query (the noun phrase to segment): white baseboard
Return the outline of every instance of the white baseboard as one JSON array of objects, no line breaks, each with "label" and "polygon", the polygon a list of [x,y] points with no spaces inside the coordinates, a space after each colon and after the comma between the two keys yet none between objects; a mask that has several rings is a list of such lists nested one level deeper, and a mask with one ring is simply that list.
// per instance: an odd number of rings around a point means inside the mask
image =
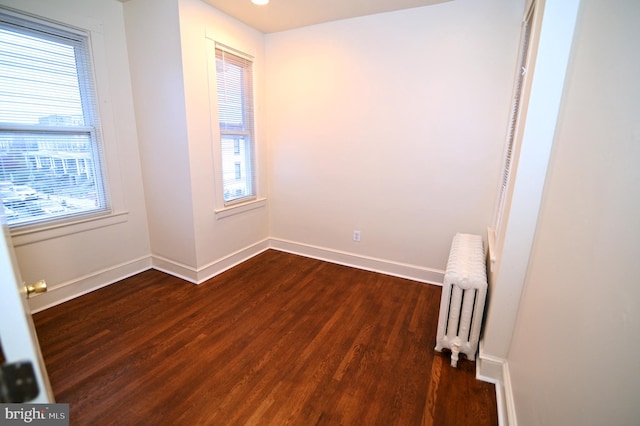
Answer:
[{"label": "white baseboard", "polygon": [[207,264],[198,268],[186,265],[158,256],[153,256],[153,268],[185,280],[194,284],[200,284],[233,267],[261,253],[269,248],[269,244],[268,239],[265,239]]},{"label": "white baseboard", "polygon": [[209,279],[269,249],[269,240],[266,239],[237,251],[204,266],[198,269],[196,284],[200,284]]},{"label": "white baseboard", "polygon": [[49,288],[46,293],[39,294],[33,297],[28,300],[32,314],[62,303],[111,284],[144,271],[150,269],[152,264],[150,256],[145,256],[137,259],[95,272],[89,275],[83,276],[61,284]]},{"label": "white baseboard", "polygon": [[197,269],[159,256],[147,256],[102,270],[49,288],[47,292],[35,296],[28,301],[32,313],[36,313],[93,291],[152,268],[169,274],[195,284],[199,284],[268,249],[269,243],[267,239],[217,260]]},{"label": "white baseboard", "polygon": [[517,419],[512,385],[511,380],[509,367],[508,362],[504,362],[503,377],[504,391],[506,406],[507,416],[508,420],[507,425],[510,426],[517,426]]},{"label": "white baseboard", "polygon": [[277,250],[343,265],[441,286],[444,278],[444,271],[349,253],[336,250],[278,239],[265,239],[198,268],[155,255],[148,256],[85,276],[57,286],[46,293],[37,296],[29,301],[33,313],[38,312],[118,281],[148,269],[153,268],[195,284],[199,284],[271,248]]},{"label": "white baseboard", "polygon": [[194,284],[197,283],[197,269],[191,266],[183,264],[179,262],[156,255],[152,255],[152,267],[157,270],[179,278]]},{"label": "white baseboard", "polygon": [[499,426],[517,426],[517,421],[514,402],[508,363],[506,359],[495,357],[484,353],[483,348],[483,342],[481,341],[478,355],[476,363],[476,379],[495,384],[496,390],[496,395]]},{"label": "white baseboard", "polygon": [[481,348],[477,359],[476,368],[476,378],[480,380],[492,383],[496,383],[503,382],[503,369],[505,361],[504,359],[495,358],[482,353],[482,349]]},{"label": "white baseboard", "polygon": [[273,238],[268,241],[270,241],[270,248],[277,250],[312,258],[342,265],[412,280],[425,283],[442,286],[444,278],[444,271],[415,265],[407,264],[340,251],[322,247]]}]

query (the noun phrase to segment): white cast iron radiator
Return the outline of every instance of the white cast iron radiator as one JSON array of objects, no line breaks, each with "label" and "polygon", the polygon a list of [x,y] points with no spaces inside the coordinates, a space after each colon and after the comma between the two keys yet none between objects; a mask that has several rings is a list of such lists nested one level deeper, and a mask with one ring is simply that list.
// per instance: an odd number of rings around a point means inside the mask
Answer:
[{"label": "white cast iron radiator", "polygon": [[449,256],[443,284],[435,350],[440,351],[444,348],[451,349],[451,366],[457,367],[458,355],[463,352],[469,360],[475,360],[483,314],[487,288],[486,264],[482,238],[478,235],[464,234],[455,234]]}]

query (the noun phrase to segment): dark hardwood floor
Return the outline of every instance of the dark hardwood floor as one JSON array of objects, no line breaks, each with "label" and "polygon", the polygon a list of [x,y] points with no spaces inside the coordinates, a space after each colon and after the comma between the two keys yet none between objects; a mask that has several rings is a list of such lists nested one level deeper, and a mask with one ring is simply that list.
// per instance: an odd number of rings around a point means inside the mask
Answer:
[{"label": "dark hardwood floor", "polygon": [[497,425],[495,386],[475,380],[475,363],[461,359],[458,370],[449,367],[449,357],[433,352],[441,288],[270,250],[200,285],[194,285],[153,269],[34,315],[38,336],[57,402],[69,403],[71,425],[286,425]]}]

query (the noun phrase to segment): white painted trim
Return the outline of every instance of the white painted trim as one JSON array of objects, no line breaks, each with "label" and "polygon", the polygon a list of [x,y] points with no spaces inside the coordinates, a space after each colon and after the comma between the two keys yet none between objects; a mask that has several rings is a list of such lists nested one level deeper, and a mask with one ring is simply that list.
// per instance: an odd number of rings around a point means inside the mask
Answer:
[{"label": "white painted trim", "polygon": [[195,284],[200,284],[217,275],[269,249],[273,249],[342,265],[440,286],[442,286],[445,271],[344,252],[316,246],[277,239],[265,239],[198,268],[187,265],[156,255],[144,257],[90,274],[56,286],[30,300],[30,307],[34,313],[59,304],[141,272],[152,268]]},{"label": "white painted trim", "polygon": [[507,416],[508,420],[506,425],[511,426],[517,426],[517,419],[512,385],[511,381],[508,361],[503,364],[503,384],[506,407]]},{"label": "white painted trim", "polygon": [[152,255],[152,268],[157,270],[179,278],[192,283],[197,283],[197,271],[194,267],[156,255]]},{"label": "white painted trim", "polygon": [[187,265],[156,255],[146,256],[92,273],[49,288],[48,292],[36,296],[29,300],[30,307],[33,313],[49,308],[152,268],[195,284],[200,284],[269,249],[273,249],[342,265],[435,285],[442,286],[445,271],[359,255],[290,241],[267,238],[214,261],[199,268]]},{"label": "white painted trim", "polygon": [[160,256],[154,255],[152,265],[153,268],[171,275],[185,280],[194,284],[200,284],[241,263],[261,253],[269,248],[269,240],[265,239],[221,258],[213,261],[199,268],[197,268],[167,259]]},{"label": "white painted trim", "polygon": [[82,277],[77,278],[48,289],[46,293],[39,294],[29,299],[29,305],[33,314],[101,288],[142,272],[151,268],[151,257],[145,256],[132,261],[113,266]]},{"label": "white painted trim", "polygon": [[497,409],[498,419],[498,426],[509,426],[508,419],[505,401],[505,396],[504,387],[502,383],[499,382],[494,384],[495,388],[496,396]]},{"label": "white painted trim", "polygon": [[517,420],[512,386],[510,376],[508,361],[504,359],[488,355],[483,351],[483,343],[481,340],[480,345],[479,353],[476,364],[476,379],[495,384],[498,416],[498,422],[500,426],[517,426]]},{"label": "white painted trim", "polygon": [[198,269],[196,284],[200,284],[216,276],[253,257],[269,249],[269,239],[265,239],[257,243],[244,248],[222,258],[208,264]]},{"label": "white painted trim", "polygon": [[[503,366],[506,361],[502,359],[490,356],[483,353],[481,348],[477,359],[476,370],[476,378],[480,380],[492,383],[498,383],[503,381]],[[480,345],[482,348],[482,343]]]},{"label": "white painted trim", "polygon": [[188,281],[195,284],[199,284],[269,249],[273,249],[342,265],[426,283],[442,286],[445,271],[360,255],[296,242],[270,238],[261,241],[215,261],[197,269],[190,266],[181,264],[159,256],[153,256],[153,268]]},{"label": "white painted trim", "polygon": [[327,248],[279,239],[271,239],[270,240],[270,248],[286,252],[342,265],[412,280],[425,283],[442,286],[445,271],[425,267],[365,256]]},{"label": "white painted trim", "polygon": [[96,215],[84,214],[72,219],[69,218],[63,219],[59,222],[53,222],[46,224],[27,225],[23,227],[17,227],[11,230],[12,244],[16,247],[78,233],[123,223],[128,221],[128,212],[125,211],[117,213],[101,214]]},{"label": "white painted trim", "polygon": [[479,344],[479,351],[476,363],[476,379],[495,384],[498,419],[499,426],[509,426],[506,404],[505,391],[503,380],[503,372],[505,360],[490,356],[484,353],[483,346],[482,339]]},{"label": "white painted trim", "polygon": [[248,211],[266,206],[267,200],[266,198],[259,198],[250,201],[232,205],[227,206],[221,209],[214,210],[216,219],[220,219]]},{"label": "white painted trim", "polygon": [[311,245],[273,238],[263,240],[197,269],[156,255],[153,256],[153,268],[185,280],[195,284],[200,284],[209,279],[271,248],[272,249],[338,264],[435,285],[442,286],[445,271],[360,255]]}]

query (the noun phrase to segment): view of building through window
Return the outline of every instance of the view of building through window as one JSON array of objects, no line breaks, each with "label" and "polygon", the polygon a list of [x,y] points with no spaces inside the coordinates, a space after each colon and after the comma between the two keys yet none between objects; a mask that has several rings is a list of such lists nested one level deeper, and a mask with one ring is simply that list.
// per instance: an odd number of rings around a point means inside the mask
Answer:
[{"label": "view of building through window", "polygon": [[86,35],[67,33],[57,27],[44,31],[45,25],[0,12],[0,194],[8,224],[12,226],[44,222],[65,217],[107,210],[101,175],[97,123]]}]

